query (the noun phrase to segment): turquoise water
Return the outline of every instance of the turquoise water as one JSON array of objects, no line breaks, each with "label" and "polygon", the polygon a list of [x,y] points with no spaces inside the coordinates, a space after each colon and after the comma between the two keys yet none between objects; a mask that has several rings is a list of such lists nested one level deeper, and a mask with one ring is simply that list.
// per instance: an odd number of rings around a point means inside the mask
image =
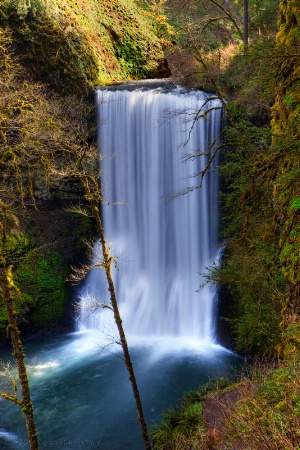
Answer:
[{"label": "turquoise water", "polygon": [[[107,351],[101,351],[101,334],[94,333],[80,333],[32,342],[26,345],[27,361],[41,449],[71,450],[80,449],[117,450],[143,450],[143,445],[140,436],[140,430],[132,394],[125,367],[118,348],[111,348]],[[149,429],[158,421],[162,412],[177,402],[185,391],[195,388],[216,376],[234,372],[242,360],[221,347],[212,345],[205,347],[184,345],[174,339],[173,342],[160,340],[139,344],[133,343],[130,348]],[[28,450],[24,420],[19,407],[1,399],[0,404],[0,450]]]}]

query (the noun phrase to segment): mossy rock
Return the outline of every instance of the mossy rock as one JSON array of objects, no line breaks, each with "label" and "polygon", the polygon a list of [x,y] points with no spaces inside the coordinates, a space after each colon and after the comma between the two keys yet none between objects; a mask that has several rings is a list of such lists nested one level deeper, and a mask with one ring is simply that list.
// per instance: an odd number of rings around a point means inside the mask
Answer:
[{"label": "mossy rock", "polygon": [[279,30],[276,38],[277,42],[278,61],[277,62],[277,76],[276,99],[274,106],[272,108],[273,117],[272,122],[272,128],[275,136],[285,132],[299,139],[299,130],[300,126],[299,119],[299,57],[296,52],[300,43],[300,34],[299,30],[300,18],[299,9],[294,1],[285,0],[280,3],[281,16],[279,24]]},{"label": "mossy rock", "polygon": [[[93,0],[87,2],[70,0],[64,1],[54,0],[46,6],[38,0],[32,0],[26,3],[21,0],[6,0],[0,7],[0,26],[9,27],[13,34],[14,48],[17,48],[20,59],[33,76],[53,87],[63,92],[86,91],[95,86],[113,81],[134,78],[144,78],[158,76],[165,62],[161,45],[158,38],[154,33],[151,22],[143,10],[131,0],[116,0],[112,2],[100,2]],[[24,8],[19,7],[23,3]]]},{"label": "mossy rock", "polygon": [[19,266],[15,274],[15,280],[21,292],[18,308],[21,315],[33,311],[30,315],[30,319],[34,331],[42,332],[51,326],[55,326],[55,322],[60,322],[64,309],[67,300],[64,286],[68,271],[61,256],[56,250],[46,249],[37,250],[35,249],[27,254]]},{"label": "mossy rock", "polygon": [[[71,267],[86,263],[89,257],[85,241],[93,239],[95,232],[93,220],[87,217],[69,212],[63,208],[61,201],[44,203],[45,210],[38,211],[28,211],[21,217],[17,229],[8,236],[8,245],[9,249],[8,260],[14,267],[14,282],[19,290],[19,294],[15,306],[19,318],[19,322],[23,337],[32,337],[40,335],[73,330],[74,305],[74,293],[73,286],[67,280],[71,272]],[[0,342],[5,342],[6,336],[7,317],[4,308],[0,308]]]}]

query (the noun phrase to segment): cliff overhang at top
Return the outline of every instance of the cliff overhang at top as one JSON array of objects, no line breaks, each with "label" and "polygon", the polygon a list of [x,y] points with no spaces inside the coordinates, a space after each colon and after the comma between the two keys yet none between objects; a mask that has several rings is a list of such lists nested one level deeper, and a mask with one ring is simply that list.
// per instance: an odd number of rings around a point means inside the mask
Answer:
[{"label": "cliff overhang at top", "polygon": [[13,44],[21,62],[38,80],[62,91],[71,92],[79,88],[85,90],[100,84],[129,79],[139,79],[166,76],[166,70],[163,50],[158,37],[154,34],[151,22],[144,11],[131,0],[49,0],[45,2],[38,0],[5,0],[0,2],[0,26],[11,31]]}]

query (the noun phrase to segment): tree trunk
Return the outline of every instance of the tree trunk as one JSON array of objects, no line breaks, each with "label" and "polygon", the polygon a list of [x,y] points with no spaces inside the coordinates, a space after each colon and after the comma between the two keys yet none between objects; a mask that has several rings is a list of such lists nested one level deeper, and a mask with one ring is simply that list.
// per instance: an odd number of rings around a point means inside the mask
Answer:
[{"label": "tree trunk", "polygon": [[7,333],[11,340],[13,350],[13,354],[17,367],[21,389],[22,399],[19,401],[15,392],[14,395],[3,395],[3,397],[8,399],[19,405],[24,413],[30,450],[38,450],[39,448],[36,428],[34,419],[33,406],[31,401],[29,384],[26,367],[24,359],[24,353],[17,321],[17,314],[14,308],[14,302],[17,292],[16,288],[13,283],[12,268],[7,266],[6,261],[6,208],[2,203],[3,219],[1,223],[1,235],[0,264],[0,294],[6,310],[8,319]]},{"label": "tree trunk", "polygon": [[16,362],[21,389],[22,399],[20,403],[25,417],[28,439],[30,447],[30,450],[38,450],[38,444],[37,433],[34,419],[33,406],[31,401],[29,384],[26,367],[24,360],[24,354],[16,317],[16,313],[13,306],[14,296],[14,288],[7,283],[3,283],[3,279],[9,280],[10,276],[10,271],[8,268],[3,278],[2,270],[1,271],[1,288],[5,302],[8,319],[7,333],[10,336],[13,349],[13,355]]},{"label": "tree trunk", "polygon": [[243,36],[244,50],[245,54],[248,50],[249,32],[249,7],[248,0],[244,0],[244,34]]},{"label": "tree trunk", "polygon": [[114,315],[114,319],[117,326],[124,357],[125,363],[128,373],[134,396],[138,414],[138,419],[140,423],[144,445],[146,450],[151,450],[152,446],[151,445],[143,412],[142,405],[138,388],[130,355],[121,317],[119,311],[118,304],[111,272],[111,266],[112,258],[109,249],[106,245],[106,242],[98,205],[93,203],[93,211],[97,224],[97,230],[99,234],[104,262],[104,267],[108,284],[108,289],[110,293],[110,300]]}]

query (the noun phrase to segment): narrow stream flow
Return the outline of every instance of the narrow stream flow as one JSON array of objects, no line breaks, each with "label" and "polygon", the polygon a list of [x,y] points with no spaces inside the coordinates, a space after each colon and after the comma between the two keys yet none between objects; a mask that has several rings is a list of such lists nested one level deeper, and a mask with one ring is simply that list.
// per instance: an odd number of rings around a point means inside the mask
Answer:
[{"label": "narrow stream flow", "polygon": [[[159,86],[147,85],[127,85],[117,89],[106,89],[97,91],[100,151],[105,157],[100,164],[103,172],[102,185],[107,201],[103,208],[106,240],[112,243],[111,250],[116,256],[118,267],[114,272],[118,298],[146,417],[149,429],[159,421],[161,412],[177,403],[183,393],[200,385],[217,376],[232,373],[240,363],[240,358],[218,345],[215,328],[217,292],[209,286],[197,292],[202,282],[200,274],[218,258],[218,178],[214,168],[218,163],[216,158],[206,175],[201,189],[195,189],[199,183],[199,174],[207,163],[207,157],[196,157],[196,153],[205,152],[220,132],[221,110],[218,100],[209,100],[209,96],[198,91],[189,91],[164,84]],[[102,303],[110,303],[102,270],[92,270],[79,294],[81,301],[81,310],[77,331],[71,334],[33,341],[25,345],[26,354],[41,450],[66,450],[87,449],[110,450],[142,450],[143,446],[133,397],[119,346],[115,344],[117,339],[111,311],[99,309],[91,315],[88,304],[96,299]],[[24,420],[19,407],[0,398],[0,450],[28,450]],[[12,358],[8,350],[0,356],[5,360]],[[195,121],[195,114],[206,116]],[[97,245],[93,256],[97,260]],[[181,195],[187,190],[192,191],[186,195]]]}]

